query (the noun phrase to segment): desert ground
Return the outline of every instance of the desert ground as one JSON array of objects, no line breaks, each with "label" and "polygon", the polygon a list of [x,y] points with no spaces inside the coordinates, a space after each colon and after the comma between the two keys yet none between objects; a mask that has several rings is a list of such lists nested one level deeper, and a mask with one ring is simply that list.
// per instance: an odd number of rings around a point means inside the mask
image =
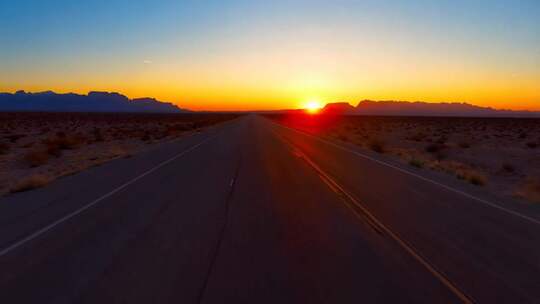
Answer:
[{"label": "desert ground", "polygon": [[292,127],[321,136],[357,145],[363,148],[387,155],[418,169],[441,171],[469,183],[485,188],[499,195],[521,199],[525,201],[540,203],[540,119],[502,118],[401,117],[347,116],[297,114],[266,115],[267,117]]},{"label": "desert ground", "polygon": [[0,113],[0,195],[27,190],[42,186],[57,178],[69,175],[116,158],[127,157],[149,148],[154,144],[168,141],[237,117],[235,114],[111,114],[89,113]]}]

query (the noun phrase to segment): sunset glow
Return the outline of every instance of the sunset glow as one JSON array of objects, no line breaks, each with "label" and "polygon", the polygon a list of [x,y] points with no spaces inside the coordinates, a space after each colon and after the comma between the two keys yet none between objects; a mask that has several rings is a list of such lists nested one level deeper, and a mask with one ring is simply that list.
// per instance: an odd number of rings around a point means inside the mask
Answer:
[{"label": "sunset glow", "polygon": [[133,98],[149,96],[195,110],[242,110],[303,108],[301,101],[317,95],[326,102],[345,101],[355,105],[362,99],[440,102],[468,102],[476,105],[502,108],[540,110],[540,2],[500,0],[481,5],[468,1],[287,1],[264,2],[256,1],[197,2],[185,1],[123,1],[93,2],[77,6],[68,1],[49,3],[29,0],[20,2],[5,1],[0,4],[0,25],[4,32],[0,56],[0,92],[13,92],[17,90],[86,93],[93,90],[119,92]]},{"label": "sunset glow", "polygon": [[314,100],[310,100],[312,101],[307,102],[304,107],[308,113],[312,114],[316,114],[317,113],[321,110],[322,106],[322,104],[318,101]]}]

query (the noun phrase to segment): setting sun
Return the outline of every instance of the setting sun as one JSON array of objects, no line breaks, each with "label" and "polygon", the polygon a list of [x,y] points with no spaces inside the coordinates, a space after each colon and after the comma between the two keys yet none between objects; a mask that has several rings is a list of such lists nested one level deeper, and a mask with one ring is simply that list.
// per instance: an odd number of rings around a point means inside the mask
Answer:
[{"label": "setting sun", "polygon": [[313,114],[318,113],[322,107],[322,106],[321,102],[314,100],[307,102],[304,107],[308,113]]}]

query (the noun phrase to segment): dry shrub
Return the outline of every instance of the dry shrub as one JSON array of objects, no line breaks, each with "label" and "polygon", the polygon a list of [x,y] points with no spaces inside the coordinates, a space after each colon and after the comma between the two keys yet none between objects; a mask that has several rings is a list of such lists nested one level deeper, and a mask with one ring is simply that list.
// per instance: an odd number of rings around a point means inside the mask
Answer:
[{"label": "dry shrub", "polygon": [[100,128],[94,128],[93,133],[95,142],[103,142],[104,140],[104,136]]},{"label": "dry shrub", "polygon": [[34,151],[30,151],[23,156],[23,158],[24,162],[28,164],[31,167],[37,167],[46,164],[50,157],[48,152],[45,150],[32,150]]},{"label": "dry shrub", "polygon": [[445,136],[440,136],[436,141],[438,144],[443,145],[448,141],[448,138]]},{"label": "dry shrub", "polygon": [[21,146],[21,148],[28,148],[32,147],[35,143],[36,142],[29,142]]},{"label": "dry shrub", "polygon": [[476,173],[473,173],[469,175],[467,179],[471,184],[481,186],[485,185],[487,183],[487,179],[484,175]]},{"label": "dry shrub", "polygon": [[188,123],[179,123],[172,125],[168,126],[168,130],[171,132],[179,132],[192,130],[194,128],[194,124],[192,123],[186,122]]},{"label": "dry shrub", "polygon": [[461,170],[456,173],[456,177],[460,179],[466,180],[470,183],[474,185],[481,186],[485,185],[487,182],[487,177],[481,173],[473,170]]},{"label": "dry shrub", "polygon": [[425,162],[419,159],[414,158],[409,161],[409,163],[410,165],[417,168],[423,168],[425,163]]},{"label": "dry shrub", "polygon": [[160,140],[167,137],[170,134],[166,132],[168,131],[164,131],[158,130],[155,134],[155,139]]},{"label": "dry shrub", "polygon": [[12,134],[5,137],[5,138],[9,140],[11,144],[12,143],[15,143],[20,139],[26,136],[27,135],[21,134]]},{"label": "dry shrub", "polygon": [[434,154],[439,152],[444,149],[444,145],[440,144],[430,144],[425,147],[425,151],[429,153],[433,153]]},{"label": "dry shrub", "polygon": [[35,174],[27,177],[21,180],[13,186],[10,190],[11,193],[21,192],[31,190],[37,188],[39,188],[44,186],[50,182],[50,178],[40,174]]},{"label": "dry shrub", "polygon": [[506,172],[511,173],[515,172],[515,168],[512,164],[508,163],[504,163],[502,166],[502,170]]},{"label": "dry shrub", "polygon": [[534,149],[538,147],[538,144],[535,142],[529,142],[526,144],[528,148]]},{"label": "dry shrub", "polygon": [[529,178],[516,192],[516,194],[520,197],[531,202],[538,203],[540,203],[540,180],[537,178]]},{"label": "dry shrub", "polygon": [[434,155],[434,157],[438,160],[442,160],[446,158],[446,154],[445,154],[444,150],[446,147],[445,145],[441,144],[428,144],[430,145],[426,146],[425,151]]},{"label": "dry shrub", "polygon": [[6,143],[2,142],[0,142],[0,155],[5,154],[10,150],[10,146]]},{"label": "dry shrub", "polygon": [[69,150],[78,148],[83,142],[83,140],[81,137],[72,135],[68,136],[62,133],[58,133],[61,135],[56,137],[55,137],[44,140],[44,142],[47,146],[48,147],[56,147],[57,149],[64,150]]},{"label": "dry shrub", "polygon": [[419,142],[423,141],[426,137],[427,135],[424,133],[420,132],[415,134],[411,136],[410,136],[407,138],[406,139],[414,141]]},{"label": "dry shrub", "polygon": [[466,141],[463,141],[458,144],[460,148],[467,149],[471,147],[471,144],[470,143]]},{"label": "dry shrub", "polygon": [[152,139],[150,133],[147,131],[146,130],[141,138],[141,140],[146,142],[151,140]]},{"label": "dry shrub", "polygon": [[62,153],[60,146],[53,144],[51,144],[46,146],[46,150],[49,155],[56,157],[60,157]]},{"label": "dry shrub", "polygon": [[368,145],[371,150],[378,153],[384,153],[385,151],[385,144],[381,139],[375,138],[370,140]]},{"label": "dry shrub", "polygon": [[487,184],[487,177],[483,173],[476,170],[463,163],[455,161],[450,161],[447,160],[443,161],[433,161],[426,164],[428,168],[435,170],[442,171],[448,174],[456,175],[456,178],[467,181],[474,185],[478,185],[479,186]]},{"label": "dry shrub", "polygon": [[120,140],[124,138],[124,134],[120,132],[114,132],[112,135],[113,139],[116,140]]},{"label": "dry shrub", "polygon": [[342,141],[346,142],[349,141],[349,137],[345,134],[340,134],[336,137],[341,141]]},{"label": "dry shrub", "polygon": [[109,156],[114,158],[119,157],[128,157],[131,155],[127,149],[123,147],[119,146],[111,146],[109,150]]}]

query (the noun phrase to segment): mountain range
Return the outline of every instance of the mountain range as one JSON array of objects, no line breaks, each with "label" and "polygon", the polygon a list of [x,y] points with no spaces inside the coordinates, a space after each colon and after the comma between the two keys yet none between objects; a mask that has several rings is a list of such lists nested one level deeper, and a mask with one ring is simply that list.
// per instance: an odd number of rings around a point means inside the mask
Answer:
[{"label": "mountain range", "polygon": [[74,94],[75,93],[60,94],[50,91],[35,93],[31,93],[23,91],[18,91],[14,94],[8,93],[0,93],[0,111],[14,111],[61,112],[122,112],[177,113],[188,112],[188,110],[180,108],[172,103],[164,102],[159,101],[153,98],[145,98],[131,99],[119,93],[101,92],[90,92],[86,95]]},{"label": "mountain range", "polygon": [[446,116],[469,117],[540,117],[540,112],[530,111],[523,111],[503,110],[486,107],[481,107],[466,103],[437,103],[417,102],[395,101],[379,101],[363,100],[355,107],[346,102],[330,103],[325,106],[322,111],[326,113],[357,115],[403,116]]},{"label": "mountain range", "polygon": [[[61,94],[49,91],[34,93],[21,91],[14,93],[0,93],[0,111],[12,112],[23,111],[52,112],[132,112],[155,113],[178,113],[189,112],[189,110],[181,108],[169,102],[164,102],[151,98],[143,98],[131,99],[121,94],[113,92],[99,92],[93,91],[85,95],[71,93]],[[333,114],[395,116],[445,116],[468,117],[540,117],[540,112],[534,111],[520,111],[496,109],[489,107],[481,107],[466,103],[438,103],[395,101],[380,101],[364,100],[359,102],[355,107],[346,102],[328,103],[321,112]],[[261,113],[282,111],[260,111]]]}]

